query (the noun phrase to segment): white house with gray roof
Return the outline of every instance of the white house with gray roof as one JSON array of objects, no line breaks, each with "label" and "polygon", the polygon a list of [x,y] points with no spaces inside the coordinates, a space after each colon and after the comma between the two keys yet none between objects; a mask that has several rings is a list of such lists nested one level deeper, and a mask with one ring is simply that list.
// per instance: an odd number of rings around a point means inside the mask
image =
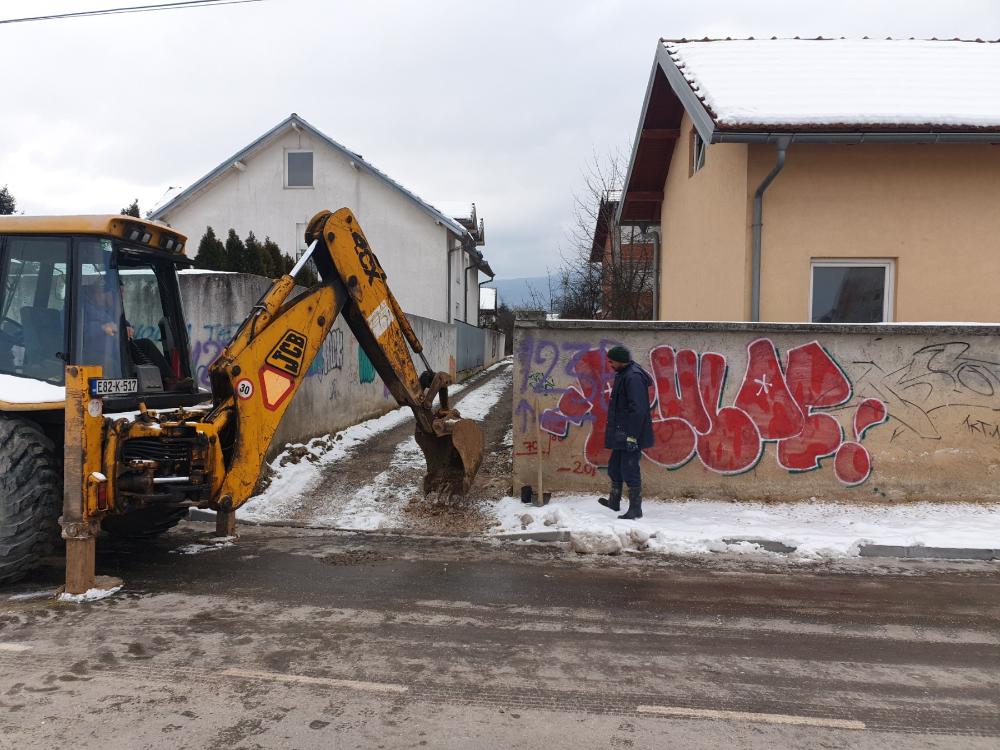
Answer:
[{"label": "white house with gray roof", "polygon": [[293,113],[286,119],[183,190],[171,190],[162,203],[149,214],[151,218],[164,221],[189,236],[188,249],[193,254],[208,225],[223,239],[231,227],[244,239],[250,230],[261,240],[268,236],[293,258],[303,251],[306,222],[319,210],[349,207],[358,217],[387,274],[394,293],[405,311],[444,322],[478,323],[480,274],[494,276],[479,247],[483,246],[483,228],[470,201],[468,216],[452,217],[435,208],[370,164]]}]

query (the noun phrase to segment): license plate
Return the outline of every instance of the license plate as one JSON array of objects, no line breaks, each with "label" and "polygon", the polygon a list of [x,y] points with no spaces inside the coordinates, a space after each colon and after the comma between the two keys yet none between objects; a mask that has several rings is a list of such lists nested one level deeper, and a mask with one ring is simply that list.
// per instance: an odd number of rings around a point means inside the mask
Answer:
[{"label": "license plate", "polygon": [[138,379],[90,379],[90,394],[97,397],[133,394],[138,392]]}]

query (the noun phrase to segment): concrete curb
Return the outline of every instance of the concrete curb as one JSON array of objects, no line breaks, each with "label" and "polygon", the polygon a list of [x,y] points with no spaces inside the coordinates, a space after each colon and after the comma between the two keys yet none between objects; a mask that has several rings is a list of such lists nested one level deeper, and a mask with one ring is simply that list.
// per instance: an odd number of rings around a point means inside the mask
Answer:
[{"label": "concrete curb", "polygon": [[1000,559],[1000,549],[976,548],[959,548],[916,546],[909,547],[903,546],[870,544],[861,546],[858,553],[863,557],[895,557],[911,559],[948,559],[959,560],[963,559],[978,560],[987,560]]},{"label": "concrete curb", "polygon": [[526,541],[549,542],[570,542],[570,532],[567,530],[551,530],[549,531],[525,532],[516,532],[490,535],[488,538],[495,539],[501,541]]},{"label": "concrete curb", "polygon": [[758,545],[763,549],[769,552],[787,554],[795,551],[797,548],[777,541],[758,538],[724,538],[723,541],[727,544],[749,543]]}]

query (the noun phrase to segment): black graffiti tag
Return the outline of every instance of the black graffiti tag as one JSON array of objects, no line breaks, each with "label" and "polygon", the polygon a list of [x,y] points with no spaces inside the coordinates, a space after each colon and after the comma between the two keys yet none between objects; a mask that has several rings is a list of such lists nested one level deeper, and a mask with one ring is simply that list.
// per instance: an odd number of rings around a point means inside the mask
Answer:
[{"label": "black graffiti tag", "polygon": [[383,281],[386,279],[386,275],[382,269],[377,258],[370,248],[364,237],[357,232],[352,232],[352,236],[355,244],[355,251],[358,256],[359,261],[368,279],[369,285],[373,285],[376,279]]}]

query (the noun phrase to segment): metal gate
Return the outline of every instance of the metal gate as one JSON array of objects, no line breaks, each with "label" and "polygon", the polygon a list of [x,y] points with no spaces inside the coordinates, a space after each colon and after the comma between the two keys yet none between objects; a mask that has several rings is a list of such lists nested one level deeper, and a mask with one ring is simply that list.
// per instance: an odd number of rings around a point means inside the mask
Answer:
[{"label": "metal gate", "polygon": [[456,321],[456,368],[459,372],[482,367],[484,363],[484,330],[459,321]]}]

